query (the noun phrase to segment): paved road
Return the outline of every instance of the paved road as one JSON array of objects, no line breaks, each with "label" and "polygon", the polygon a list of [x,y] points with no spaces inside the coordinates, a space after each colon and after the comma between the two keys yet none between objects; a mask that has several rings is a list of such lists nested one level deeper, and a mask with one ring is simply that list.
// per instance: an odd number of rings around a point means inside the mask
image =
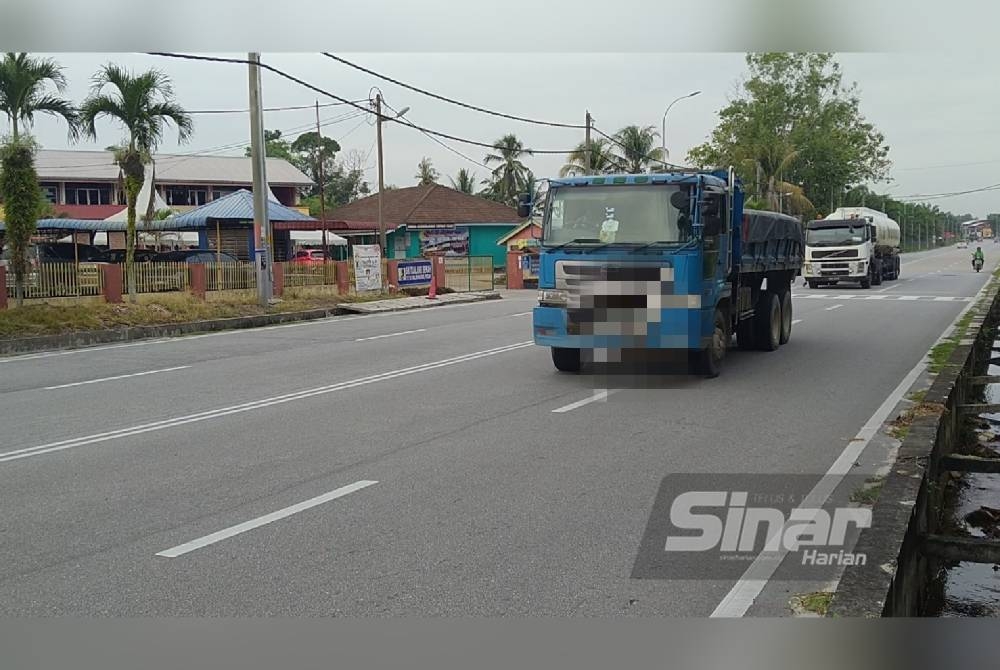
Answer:
[{"label": "paved road", "polygon": [[[988,275],[970,272],[964,251],[949,249],[905,256],[901,280],[872,290],[796,288],[794,339],[777,353],[734,352],[720,379],[683,379],[675,390],[622,390],[593,403],[593,378],[555,374],[546,350],[529,345],[534,292],[516,292],[499,301],[384,315],[340,318],[260,329],[0,359],[0,613],[10,615],[647,615],[708,616],[732,592],[736,581],[630,580],[633,561],[661,478],[670,473],[824,473],[985,282]],[[780,611],[788,590],[768,584],[748,613]]]}]

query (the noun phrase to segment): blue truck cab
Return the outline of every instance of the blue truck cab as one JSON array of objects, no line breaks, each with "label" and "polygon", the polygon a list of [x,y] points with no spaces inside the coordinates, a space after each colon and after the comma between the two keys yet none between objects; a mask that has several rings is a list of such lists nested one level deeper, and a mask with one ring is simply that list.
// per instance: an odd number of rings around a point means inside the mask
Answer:
[{"label": "blue truck cab", "polygon": [[[616,362],[636,353],[667,350],[684,353],[700,375],[717,376],[734,334],[741,347],[773,351],[790,338],[792,316],[791,285],[801,270],[803,249],[801,225],[796,219],[776,213],[745,210],[743,189],[731,170],[725,171],[575,177],[550,180],[544,208],[539,274],[539,304],[533,311],[533,342],[551,348],[554,367],[565,372],[579,372],[586,363]],[[524,199],[522,212],[531,205]]]}]

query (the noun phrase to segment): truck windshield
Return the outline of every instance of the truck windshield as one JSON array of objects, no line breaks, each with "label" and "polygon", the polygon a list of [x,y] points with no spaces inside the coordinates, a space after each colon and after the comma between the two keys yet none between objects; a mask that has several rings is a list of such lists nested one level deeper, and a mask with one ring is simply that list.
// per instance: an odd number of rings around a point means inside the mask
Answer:
[{"label": "truck windshield", "polygon": [[851,225],[846,223],[842,226],[826,226],[815,228],[806,228],[806,245],[811,246],[848,246],[858,244],[868,239],[868,229],[866,225]]},{"label": "truck windshield", "polygon": [[575,240],[589,240],[593,243],[619,243],[684,242],[690,238],[690,226],[680,219],[681,212],[670,204],[671,195],[680,187],[669,185],[592,186],[559,188],[552,193],[545,219],[544,234],[545,245],[571,244]]}]

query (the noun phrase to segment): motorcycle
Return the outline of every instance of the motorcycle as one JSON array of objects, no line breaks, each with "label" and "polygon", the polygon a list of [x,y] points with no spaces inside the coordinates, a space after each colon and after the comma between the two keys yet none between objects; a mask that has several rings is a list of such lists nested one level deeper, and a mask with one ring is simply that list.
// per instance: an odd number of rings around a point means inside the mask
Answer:
[{"label": "motorcycle", "polygon": [[974,268],[977,273],[980,272],[983,266],[983,259],[979,258],[975,258],[973,261]]}]

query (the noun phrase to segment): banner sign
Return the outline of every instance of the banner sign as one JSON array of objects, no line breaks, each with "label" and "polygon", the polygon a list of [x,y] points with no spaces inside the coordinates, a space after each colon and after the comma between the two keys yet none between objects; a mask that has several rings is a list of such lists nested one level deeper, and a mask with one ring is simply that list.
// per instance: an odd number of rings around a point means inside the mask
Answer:
[{"label": "banner sign", "polygon": [[400,261],[397,266],[397,281],[399,286],[408,286],[430,284],[432,277],[432,265],[431,261],[422,261]]},{"label": "banner sign", "polygon": [[469,254],[469,228],[435,228],[433,229],[420,229],[419,234],[421,255],[428,256],[438,254],[448,256],[465,256]]},{"label": "banner sign", "polygon": [[355,284],[357,292],[368,291],[378,291],[382,289],[381,265],[381,250],[379,245],[354,245],[352,249],[355,272]]}]

